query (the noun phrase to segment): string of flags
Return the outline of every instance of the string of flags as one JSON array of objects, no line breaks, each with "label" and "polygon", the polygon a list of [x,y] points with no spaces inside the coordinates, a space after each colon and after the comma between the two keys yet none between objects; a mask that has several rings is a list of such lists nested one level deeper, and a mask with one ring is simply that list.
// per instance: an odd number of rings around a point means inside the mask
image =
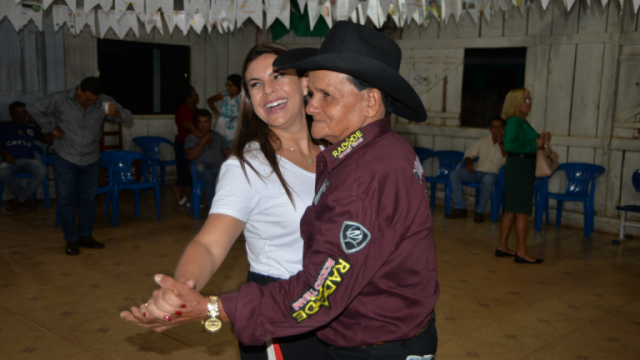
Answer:
[{"label": "string of flags", "polygon": [[[269,28],[277,18],[288,30],[290,25],[291,1],[295,1],[302,11],[306,6],[311,31],[321,16],[330,28],[335,21],[348,20],[364,24],[368,17],[378,29],[390,18],[398,28],[415,22],[419,25],[427,25],[432,21],[446,24],[453,18],[457,23],[468,14],[477,25],[482,15],[488,23],[501,11],[508,15],[516,8],[524,15],[534,0],[184,0],[184,10],[174,11],[174,0],[84,0],[84,8],[76,8],[76,0],[65,0],[65,5],[51,5],[53,0],[32,1],[0,0],[0,22],[5,16],[18,31],[31,21],[42,31],[43,12],[51,8],[55,31],[66,25],[72,34],[78,35],[88,27],[95,36],[104,37],[110,28],[121,39],[131,30],[136,37],[139,33],[139,21],[143,24],[146,32],[150,33],[155,28],[164,36],[163,18],[170,35],[177,28],[186,36],[191,28],[199,35],[205,28],[210,34],[215,28],[221,33],[232,32],[250,19],[260,28]],[[576,0],[561,0],[568,11],[574,6]],[[630,0],[636,14],[640,5],[640,0]],[[550,0],[539,0],[543,9],[547,9]],[[609,0],[601,0],[602,6],[606,6]],[[625,0],[618,0],[622,9]],[[96,32],[96,20],[99,25],[99,33]],[[590,0],[585,0],[590,7]]]}]

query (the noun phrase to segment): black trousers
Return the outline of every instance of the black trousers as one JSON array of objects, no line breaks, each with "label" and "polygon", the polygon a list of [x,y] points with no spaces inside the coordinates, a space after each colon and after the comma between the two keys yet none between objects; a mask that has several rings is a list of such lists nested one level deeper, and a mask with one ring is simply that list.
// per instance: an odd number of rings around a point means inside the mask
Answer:
[{"label": "black trousers", "polygon": [[374,345],[362,347],[344,348],[329,346],[325,360],[418,360],[428,360],[430,355],[435,355],[437,348],[437,333],[435,325],[435,315],[432,315],[427,328],[423,332],[408,340],[390,342],[380,345]]},{"label": "black trousers", "polygon": [[[325,354],[328,347],[316,337],[315,333],[308,333],[299,335],[277,339],[281,349],[284,360],[321,360],[325,359]],[[240,355],[242,360],[267,360],[266,345],[256,346],[248,346],[239,342]],[[280,279],[251,272],[250,271],[247,277],[247,282],[254,282],[261,286],[277,281]]]}]

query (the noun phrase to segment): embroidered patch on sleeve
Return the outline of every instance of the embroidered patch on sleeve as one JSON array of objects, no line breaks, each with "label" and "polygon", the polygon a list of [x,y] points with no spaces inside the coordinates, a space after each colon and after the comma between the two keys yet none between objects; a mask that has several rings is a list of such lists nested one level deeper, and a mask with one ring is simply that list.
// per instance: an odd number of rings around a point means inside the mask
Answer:
[{"label": "embroidered patch on sleeve", "polygon": [[362,225],[356,222],[350,221],[345,221],[342,226],[340,234],[340,238],[343,249],[347,254],[355,253],[365,247],[371,238],[370,232]]},{"label": "embroidered patch on sleeve", "polygon": [[361,130],[357,130],[357,131],[350,135],[339,145],[337,149],[332,152],[332,155],[336,158],[342,159],[345,156],[354,148],[364,141],[363,134]]},{"label": "embroidered patch on sleeve", "polygon": [[342,281],[342,276],[349,271],[351,265],[342,258],[338,258],[337,262],[329,256],[322,269],[319,273],[313,287],[308,290],[298,299],[291,304],[294,311],[290,314],[298,323],[317,313],[322,306],[330,309],[329,296],[334,293],[339,285]]}]

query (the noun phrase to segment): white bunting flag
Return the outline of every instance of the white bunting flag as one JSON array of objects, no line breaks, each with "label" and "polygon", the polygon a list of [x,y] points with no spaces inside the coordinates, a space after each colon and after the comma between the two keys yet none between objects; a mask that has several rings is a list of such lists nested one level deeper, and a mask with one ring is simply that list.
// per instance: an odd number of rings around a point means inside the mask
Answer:
[{"label": "white bunting flag", "polygon": [[216,21],[214,16],[214,12],[212,8],[209,12],[209,16],[207,22],[207,26],[209,33],[210,35],[211,33]]},{"label": "white bunting flag", "polygon": [[347,17],[351,17],[351,18],[353,22],[357,22],[357,9],[359,2],[358,0],[344,0],[346,1],[348,5],[347,12]]},{"label": "white bunting flag", "polygon": [[233,30],[235,28],[236,14],[237,0],[212,0],[213,17],[218,24],[218,30],[220,31],[224,30],[225,31]]},{"label": "white bunting flag", "polygon": [[90,11],[85,13],[84,8],[77,8],[75,16],[75,35],[79,34],[83,31],[84,27],[88,24],[92,32],[95,36],[95,11]]},{"label": "white bunting flag", "polygon": [[127,8],[129,4],[129,1],[125,0],[114,0],[114,2],[115,14],[118,19],[123,15]]},{"label": "white bunting flag", "polygon": [[304,11],[304,8],[307,0],[297,0],[297,1],[300,11],[301,15]]},{"label": "white bunting flag", "polygon": [[478,15],[479,13],[478,4],[476,0],[463,0],[462,3],[462,11],[466,10],[471,16],[473,20],[476,25],[478,24]]},{"label": "white bunting flag", "polygon": [[52,8],[52,13],[54,25],[54,29],[56,32],[66,23],[70,30],[73,35],[75,32],[75,17],[74,13],[70,11],[69,7],[62,5],[54,5]]},{"label": "white bunting flag", "polygon": [[189,21],[189,23],[190,27],[194,29],[195,33],[196,32],[199,36],[205,24],[205,20],[201,13],[197,11],[197,13],[193,15]]},{"label": "white bunting flag", "polygon": [[83,11],[84,9],[85,14],[92,10],[95,6],[99,4],[99,1],[97,0],[84,0],[84,6]]},{"label": "white bunting flag", "polygon": [[122,40],[124,38],[129,30],[133,31],[136,37],[139,37],[139,33],[137,15],[134,11],[128,10],[123,13],[118,20],[119,32],[119,36]]},{"label": "white bunting flag", "polygon": [[[568,10],[569,12],[571,8],[575,2],[575,0],[564,0],[565,5],[568,13]],[[619,0],[621,1],[621,7],[623,4],[623,0]],[[523,1],[525,0],[521,0]]]},{"label": "white bunting flag", "polygon": [[76,10],[76,5],[77,1],[75,0],[65,0],[66,4],[68,5],[71,10],[71,12],[75,14]]},{"label": "white bunting flag", "polygon": [[349,0],[336,0],[336,7],[335,17],[337,21],[346,21],[349,17],[350,14],[348,13],[349,7]]},{"label": "white bunting flag", "polygon": [[42,2],[43,8],[45,10],[47,10],[51,4],[52,4],[53,0],[43,0],[43,4]]},{"label": "white bunting flag", "polygon": [[190,27],[187,20],[186,19],[185,15],[185,11],[176,11],[178,12],[174,12],[174,16],[175,26],[179,28],[182,32],[184,37],[188,34],[189,28]]},{"label": "white bunting flag", "polygon": [[175,21],[175,16],[176,16],[178,12],[176,11],[169,11],[171,12],[166,13],[168,12],[163,13],[169,32],[171,36],[174,29],[176,24]]},{"label": "white bunting flag", "polygon": [[321,13],[321,7],[319,3],[319,0],[307,0],[307,6],[310,25],[310,29],[312,32],[314,28]]},{"label": "white bunting flag", "polygon": [[640,0],[633,0],[633,3],[634,13],[638,14],[637,13],[640,6]]},{"label": "white bunting flag", "polygon": [[21,18],[21,13],[22,9],[21,4],[13,1],[4,1],[0,0],[0,21],[6,16],[13,26],[16,31],[20,29],[22,21]]},{"label": "white bunting flag", "polygon": [[367,10],[367,15],[371,20],[376,27],[380,28],[381,25],[379,21],[379,4],[378,0],[369,0]]},{"label": "white bunting flag", "polygon": [[398,28],[401,27],[400,19],[398,10],[396,8],[395,4],[397,4],[397,0],[394,0],[393,3],[395,3],[391,5],[390,6],[389,14],[390,14],[392,19]]},{"label": "white bunting flag", "polygon": [[131,2],[130,3],[141,22],[145,22],[146,17],[145,10],[145,1],[143,0],[131,0]]},{"label": "white bunting flag", "polygon": [[146,0],[146,13],[154,13],[162,9],[164,14],[172,14],[174,10],[174,0]]},{"label": "white bunting flag", "polygon": [[262,0],[238,0],[237,19],[238,28],[250,17],[258,27],[262,29],[263,25],[262,6]]},{"label": "white bunting flag", "polygon": [[357,12],[358,14],[358,20],[361,25],[364,25],[366,21],[368,9],[369,7],[369,0],[358,0]]},{"label": "white bunting flag", "polygon": [[209,12],[209,1],[205,0],[185,0],[185,16],[189,17],[189,18],[193,16],[198,13],[204,14]]},{"label": "white bunting flag", "polygon": [[393,0],[379,0],[380,8],[383,11],[379,12],[379,13],[381,21],[381,25],[386,21],[387,17],[387,15],[389,12],[392,1]]},{"label": "white bunting flag", "polygon": [[264,0],[267,7],[266,25],[267,29],[276,20],[274,19],[278,19],[283,23],[287,29],[289,29],[290,23],[290,5],[289,0]]},{"label": "white bunting flag", "polygon": [[113,6],[113,1],[115,0],[99,0],[99,3],[104,12],[106,12],[110,11],[112,6]]},{"label": "white bunting flag", "polygon": [[325,0],[322,6],[321,13],[328,27],[331,28],[332,26],[332,19],[331,4],[330,0]]},{"label": "white bunting flag", "polygon": [[115,10],[111,10],[107,12],[101,11],[96,11],[97,15],[98,21],[100,28],[100,37],[103,39],[110,27],[118,37],[122,38],[120,35],[120,27],[118,21],[116,17]]},{"label": "white bunting flag", "polygon": [[150,14],[145,14],[145,28],[147,33],[150,34],[152,33],[154,27],[164,36],[163,28],[162,23],[162,13],[158,11],[158,12]]},{"label": "white bunting flag", "polygon": [[[420,25],[424,18],[424,8],[421,0],[407,0],[407,24],[410,24],[412,20],[417,22],[418,25]],[[459,1],[461,0],[456,0]]]},{"label": "white bunting flag", "polygon": [[38,30],[42,31],[43,13],[42,5],[38,3],[31,3],[23,2],[21,5],[21,13],[20,15],[21,23],[18,28],[21,28],[28,24],[28,23],[32,19]]}]

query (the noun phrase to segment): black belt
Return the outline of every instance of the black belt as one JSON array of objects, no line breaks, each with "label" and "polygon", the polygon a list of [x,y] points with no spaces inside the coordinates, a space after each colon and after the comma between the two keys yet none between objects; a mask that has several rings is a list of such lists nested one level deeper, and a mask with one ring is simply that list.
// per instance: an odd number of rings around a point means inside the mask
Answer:
[{"label": "black belt", "polygon": [[509,157],[526,158],[530,158],[534,159],[536,158],[536,154],[534,152],[533,154],[527,153],[508,153],[507,156]]}]

